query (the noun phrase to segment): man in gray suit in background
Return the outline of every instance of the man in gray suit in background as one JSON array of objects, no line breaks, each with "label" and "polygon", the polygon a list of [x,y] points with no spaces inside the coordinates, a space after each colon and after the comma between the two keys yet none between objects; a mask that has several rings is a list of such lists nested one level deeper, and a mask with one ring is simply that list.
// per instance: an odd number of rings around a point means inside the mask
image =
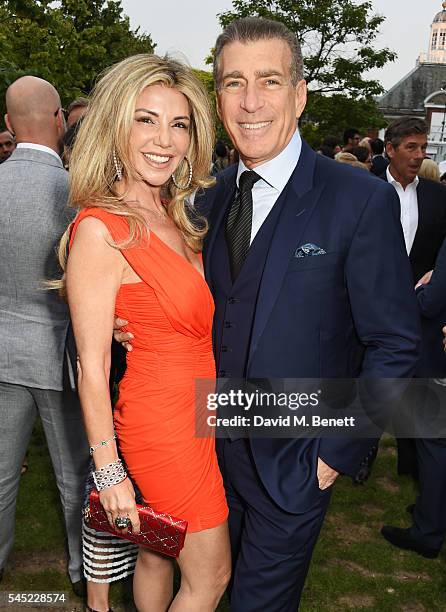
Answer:
[{"label": "man in gray suit in background", "polygon": [[43,280],[60,278],[55,248],[70,219],[68,207],[68,177],[58,153],[59,141],[66,128],[58,93],[49,82],[27,75],[10,85],[6,95],[7,114],[5,118],[7,127],[16,137],[17,147],[11,156],[0,168],[0,330],[2,341],[0,348],[0,576],[13,545],[16,501],[22,463],[38,412],[43,425],[62,503],[67,532],[69,557],[68,571],[76,592],[79,592],[81,576],[81,511],[83,488],[88,462],[88,447],[77,396],[71,389],[65,389],[63,381],[63,363],[69,316],[68,307],[55,292],[43,289]]}]

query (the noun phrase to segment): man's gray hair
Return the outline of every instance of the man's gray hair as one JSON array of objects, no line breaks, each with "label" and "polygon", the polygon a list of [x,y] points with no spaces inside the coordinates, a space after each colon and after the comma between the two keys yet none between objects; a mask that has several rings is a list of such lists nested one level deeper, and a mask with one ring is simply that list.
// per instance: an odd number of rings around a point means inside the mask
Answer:
[{"label": "man's gray hair", "polygon": [[221,70],[220,63],[222,50],[226,45],[235,42],[244,43],[275,39],[282,40],[288,45],[291,53],[291,59],[290,72],[292,85],[296,86],[299,81],[303,79],[303,60],[300,44],[295,34],[280,22],[257,17],[248,17],[234,21],[221,33],[217,39],[214,54],[213,73],[216,90],[219,90],[221,86]]},{"label": "man's gray hair", "polygon": [[389,125],[385,133],[384,140],[385,144],[391,143],[394,148],[397,148],[405,137],[416,135],[427,135],[429,132],[429,128],[425,120],[417,117],[403,117],[396,120]]}]

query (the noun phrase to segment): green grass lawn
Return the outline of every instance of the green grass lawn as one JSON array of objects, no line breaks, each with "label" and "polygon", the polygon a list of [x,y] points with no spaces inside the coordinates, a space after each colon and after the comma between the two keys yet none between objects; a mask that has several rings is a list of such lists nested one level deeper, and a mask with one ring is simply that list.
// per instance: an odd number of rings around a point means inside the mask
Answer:
[{"label": "green grass lawn", "polygon": [[[395,477],[395,447],[389,438],[382,443],[373,475],[365,486],[353,486],[347,478],[338,481],[327,518],[314,554],[301,607],[301,612],[325,612],[351,610],[421,612],[446,612],[446,551],[436,560],[429,560],[412,553],[400,551],[390,546],[379,534],[380,527],[385,523],[408,527],[410,520],[404,509],[415,499],[415,490],[410,479]],[[64,528],[56,488],[42,430],[38,424],[34,433],[29,453],[29,471],[22,479],[17,511],[17,525],[15,545],[1,585],[1,591],[71,591],[65,568]],[[129,587],[123,583],[112,587],[112,599],[115,610],[131,610]],[[74,611],[83,610],[80,602],[73,597],[66,609]],[[219,608],[221,612],[229,610],[227,603],[222,602]],[[19,612],[20,608],[15,606],[9,609]]]}]

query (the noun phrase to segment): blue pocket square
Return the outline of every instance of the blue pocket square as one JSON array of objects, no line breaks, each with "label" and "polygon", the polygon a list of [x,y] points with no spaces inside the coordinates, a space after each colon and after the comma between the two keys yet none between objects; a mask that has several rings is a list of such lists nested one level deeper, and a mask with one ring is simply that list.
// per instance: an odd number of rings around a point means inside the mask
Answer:
[{"label": "blue pocket square", "polygon": [[300,258],[309,256],[313,256],[322,255],[326,254],[326,251],[320,247],[316,245],[311,243],[307,243],[297,248],[294,254],[295,257]]}]

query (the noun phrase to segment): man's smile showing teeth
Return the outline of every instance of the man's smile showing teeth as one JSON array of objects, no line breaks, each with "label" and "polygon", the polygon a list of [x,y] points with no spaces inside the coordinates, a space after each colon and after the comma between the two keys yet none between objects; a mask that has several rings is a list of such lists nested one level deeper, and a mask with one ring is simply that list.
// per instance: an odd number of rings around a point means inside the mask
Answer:
[{"label": "man's smile showing teeth", "polygon": [[254,130],[259,129],[266,127],[272,123],[271,121],[264,121],[266,122],[252,123],[240,123],[240,126],[244,129]]},{"label": "man's smile showing teeth", "polygon": [[169,161],[170,160],[170,156],[163,156],[154,154],[144,153],[144,156],[151,161],[158,163],[165,163]]}]

